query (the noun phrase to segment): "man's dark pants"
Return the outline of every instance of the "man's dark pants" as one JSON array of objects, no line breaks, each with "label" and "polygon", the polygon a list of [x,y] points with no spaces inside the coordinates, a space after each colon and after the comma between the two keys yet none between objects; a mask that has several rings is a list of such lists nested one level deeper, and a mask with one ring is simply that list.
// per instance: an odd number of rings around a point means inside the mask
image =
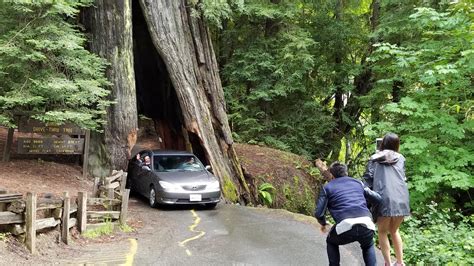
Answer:
[{"label": "man's dark pants", "polygon": [[376,260],[373,237],[375,232],[371,230],[362,225],[355,224],[352,229],[339,235],[336,234],[335,226],[331,229],[326,240],[327,244],[327,251],[330,265],[340,265],[340,259],[339,246],[358,241],[362,249],[363,253],[363,258],[366,265],[371,266],[376,265]]}]

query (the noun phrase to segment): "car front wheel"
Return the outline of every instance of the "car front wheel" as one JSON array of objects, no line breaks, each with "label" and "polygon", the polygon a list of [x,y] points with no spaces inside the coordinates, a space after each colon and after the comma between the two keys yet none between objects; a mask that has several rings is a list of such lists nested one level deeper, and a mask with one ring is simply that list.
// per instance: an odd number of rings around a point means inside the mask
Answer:
[{"label": "car front wheel", "polygon": [[158,204],[156,198],[156,191],[154,186],[153,185],[150,187],[149,198],[149,205],[153,208],[159,207],[158,206]]}]

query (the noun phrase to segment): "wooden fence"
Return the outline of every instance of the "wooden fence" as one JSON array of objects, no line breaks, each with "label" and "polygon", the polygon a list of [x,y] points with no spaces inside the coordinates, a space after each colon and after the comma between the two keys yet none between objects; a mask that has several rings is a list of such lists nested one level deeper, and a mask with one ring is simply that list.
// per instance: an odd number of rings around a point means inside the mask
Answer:
[{"label": "wooden fence", "polygon": [[70,229],[75,225],[80,233],[102,226],[108,223],[115,225],[126,223],[128,208],[129,189],[125,189],[126,178],[127,173],[120,171],[114,171],[112,176],[100,179],[96,179],[94,186],[94,191],[89,199],[86,192],[79,192],[75,200],[72,200],[68,192],[64,192],[61,198],[45,197],[37,197],[36,193],[27,193],[25,201],[22,194],[15,194],[0,190],[0,231],[9,232],[23,240],[28,248],[32,253],[36,253],[36,233],[40,231],[60,229],[61,235],[61,239],[64,243],[69,244],[70,238]]}]

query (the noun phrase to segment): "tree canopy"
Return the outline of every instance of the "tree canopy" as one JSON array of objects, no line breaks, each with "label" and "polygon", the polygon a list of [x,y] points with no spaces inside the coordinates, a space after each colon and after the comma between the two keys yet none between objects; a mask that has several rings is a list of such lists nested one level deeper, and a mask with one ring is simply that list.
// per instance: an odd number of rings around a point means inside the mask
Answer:
[{"label": "tree canopy", "polygon": [[107,65],[104,60],[85,49],[85,37],[81,32],[76,19],[80,8],[91,3],[91,1],[1,1],[0,9],[0,124],[11,127],[15,124],[15,115],[26,115],[43,121],[61,124],[67,121],[72,122],[84,128],[100,130],[100,126],[105,122],[102,118],[107,106],[112,103],[106,99],[109,93],[107,88],[108,82],[104,74]]},{"label": "tree canopy", "polygon": [[[214,27],[215,41],[233,134],[238,141],[270,146],[304,155],[346,162],[353,177],[361,176],[369,157],[375,150],[375,139],[389,132],[396,132],[401,138],[401,152],[406,158],[406,168],[414,219],[405,224],[404,232],[410,236],[406,249],[408,263],[455,264],[473,263],[473,257],[464,252],[472,249],[472,227],[474,180],[472,173],[474,161],[473,123],[474,7],[473,1],[412,0],[408,1],[380,0],[359,1],[343,0],[294,1],[286,0],[212,1],[213,5],[201,5],[202,13]],[[445,236],[452,230],[459,230],[465,239]],[[425,245],[433,247],[426,251]]]},{"label": "tree canopy", "polygon": [[428,200],[436,199],[447,203],[455,201],[464,203],[474,185],[472,175],[473,153],[472,134],[473,28],[472,3],[465,1],[450,3],[443,1],[408,1],[404,4],[397,1],[301,1],[270,0],[266,1],[221,1],[211,6],[200,6],[207,11],[202,12],[215,27],[215,39],[233,132],[237,140],[267,145],[305,155],[310,158],[321,157],[333,160],[338,159],[349,163],[354,175],[361,175],[368,157],[374,150],[374,139],[392,131],[400,135],[402,140],[402,152],[407,158],[407,170],[415,204],[422,204]]}]

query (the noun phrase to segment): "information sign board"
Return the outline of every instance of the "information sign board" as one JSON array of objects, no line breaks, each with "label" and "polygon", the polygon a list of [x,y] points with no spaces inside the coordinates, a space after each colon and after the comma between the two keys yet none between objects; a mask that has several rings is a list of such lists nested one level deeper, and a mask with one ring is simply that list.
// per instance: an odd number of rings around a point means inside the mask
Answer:
[{"label": "information sign board", "polygon": [[68,138],[55,138],[51,137],[47,138],[28,138],[18,137],[18,154],[82,154],[84,145],[84,139]]},{"label": "information sign board", "polygon": [[71,135],[84,135],[85,131],[75,125],[69,123],[61,125],[57,125],[50,123],[44,123],[40,121],[32,119],[22,119],[19,121],[18,130],[20,132],[24,132],[44,134]]}]

